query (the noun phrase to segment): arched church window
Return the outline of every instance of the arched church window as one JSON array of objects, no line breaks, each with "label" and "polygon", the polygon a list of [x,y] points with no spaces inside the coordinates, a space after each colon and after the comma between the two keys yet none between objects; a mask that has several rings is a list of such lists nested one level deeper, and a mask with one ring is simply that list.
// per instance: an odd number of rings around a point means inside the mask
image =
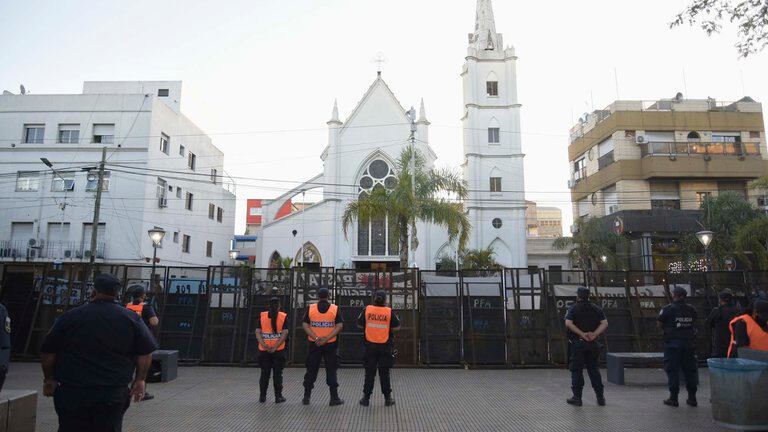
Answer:
[{"label": "arched church window", "polygon": [[687,135],[687,139],[690,141],[698,141],[700,140],[700,136],[698,132],[694,131],[692,131]]},{"label": "arched church window", "polygon": [[[398,238],[394,224],[388,217],[369,220],[362,219],[358,221],[357,251],[359,256],[374,256],[397,255],[399,251]],[[358,181],[358,197],[363,198],[370,195],[371,191],[384,189],[391,190],[396,187],[398,181],[394,171],[390,165],[382,159],[375,159],[369,163]]]},{"label": "arched church window", "polygon": [[492,221],[492,226],[497,229],[501,228],[502,226],[502,220],[499,218],[494,218]]},{"label": "arched church window", "polygon": [[486,78],[486,90],[487,96],[498,96],[499,92],[498,91],[498,78],[494,72],[490,72]]}]

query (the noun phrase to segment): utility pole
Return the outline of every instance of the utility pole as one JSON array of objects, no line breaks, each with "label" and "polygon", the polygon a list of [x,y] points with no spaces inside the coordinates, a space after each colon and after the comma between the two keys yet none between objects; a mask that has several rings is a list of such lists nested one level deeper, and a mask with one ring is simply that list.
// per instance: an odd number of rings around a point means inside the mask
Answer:
[{"label": "utility pole", "polygon": [[94,212],[92,224],[90,251],[89,264],[92,281],[95,279],[95,259],[97,247],[98,226],[99,224],[101,199],[103,186],[107,147],[103,147],[101,161],[98,170],[98,180],[94,205]]},{"label": "utility pole", "polygon": [[417,129],[416,124],[416,112],[413,106],[408,112],[411,123],[410,128],[410,151],[411,155],[409,165],[411,180],[412,203],[414,206],[414,217],[411,222],[410,233],[410,240],[409,267],[416,267],[415,248],[416,250],[415,227],[416,222],[415,217],[415,205],[416,197],[415,174],[415,138]]}]

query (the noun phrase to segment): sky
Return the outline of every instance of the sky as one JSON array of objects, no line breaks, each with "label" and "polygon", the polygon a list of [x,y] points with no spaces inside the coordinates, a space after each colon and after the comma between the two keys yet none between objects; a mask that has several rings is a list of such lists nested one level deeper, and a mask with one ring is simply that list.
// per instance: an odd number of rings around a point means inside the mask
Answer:
[{"label": "sky", "polygon": [[[437,166],[458,168],[463,159],[460,124],[462,109],[460,73],[466,52],[467,36],[474,28],[475,0],[299,0],[281,1],[267,0],[172,1],[0,0],[0,88],[17,92],[20,83],[36,94],[79,93],[85,80],[183,80],[181,111],[211,136],[215,145],[225,152],[225,170],[230,176],[281,180],[285,183],[238,180],[236,233],[244,232],[245,198],[271,198],[323,170],[320,155],[327,143],[326,124],[335,98],[343,121],[375,78],[377,66],[372,60],[381,52],[387,60],[382,75],[406,109],[424,99],[430,126],[430,144],[438,156]],[[729,27],[711,38],[694,26],[669,30],[668,24],[687,2],[682,0],[518,2],[495,0],[496,30],[504,35],[504,43],[515,47],[518,58],[518,78],[527,199],[562,208],[566,232],[572,218],[568,188],[568,130],[584,112],[604,108],[616,99],[647,100],[672,97],[680,90],[686,97],[736,100],[747,94],[760,102],[768,100],[768,51],[740,60],[734,46],[736,33]]]}]

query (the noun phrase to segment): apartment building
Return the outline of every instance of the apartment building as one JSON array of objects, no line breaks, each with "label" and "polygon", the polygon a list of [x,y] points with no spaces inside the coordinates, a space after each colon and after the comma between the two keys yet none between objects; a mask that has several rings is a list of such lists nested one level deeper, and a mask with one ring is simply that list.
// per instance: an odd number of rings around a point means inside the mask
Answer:
[{"label": "apartment building", "polygon": [[556,207],[539,206],[536,202],[530,201],[526,201],[526,213],[527,235],[530,238],[556,238],[563,235],[562,226],[562,211]]},{"label": "apartment building", "polygon": [[667,270],[670,264],[680,260],[681,233],[700,231],[700,205],[704,198],[726,192],[734,192],[756,204],[765,205],[761,194],[749,189],[748,182],[767,173],[765,133],[761,104],[747,97],[735,102],[722,102],[711,99],[685,99],[681,93],[674,98],[654,101],[616,101],[606,108],[586,115],[572,128],[568,150],[571,170],[570,187],[574,219],[590,217],[602,218],[608,228],[628,237],[630,244],[629,264],[633,269]]},{"label": "apartment building", "polygon": [[[5,178],[0,183],[0,261],[87,261],[93,253],[98,261],[133,264],[147,264],[153,255],[153,244],[147,233],[148,229],[161,228],[167,232],[157,252],[161,265],[212,265],[229,261],[229,249],[234,229],[235,197],[224,180],[223,155],[207,135],[181,112],[182,84],[178,81],[134,81],[130,82],[84,82],[82,94],[13,94],[6,92],[0,96],[0,177]],[[101,161],[102,148],[106,148],[106,169],[100,211],[96,251],[90,250],[94,201],[98,180],[96,168]]]}]

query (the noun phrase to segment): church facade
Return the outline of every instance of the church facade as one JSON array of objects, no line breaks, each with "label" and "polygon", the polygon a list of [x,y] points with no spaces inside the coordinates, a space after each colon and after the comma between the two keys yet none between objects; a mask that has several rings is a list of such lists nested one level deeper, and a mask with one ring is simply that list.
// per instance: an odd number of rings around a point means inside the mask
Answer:
[{"label": "church facade", "polygon": [[[292,190],[263,204],[261,211],[262,222],[257,245],[259,252],[255,265],[267,267],[286,257],[292,257],[294,265],[382,270],[399,268],[398,240],[390,231],[386,220],[356,223],[344,235],[341,218],[348,203],[376,187],[391,187],[395,181],[397,157],[410,143],[412,119],[379,73],[350,115],[342,122],[335,102],[328,126],[328,143],[321,155],[323,170]],[[516,59],[514,49],[503,45],[502,35],[496,32],[491,0],[477,0],[475,31],[469,34],[469,45],[462,73],[464,110],[462,118],[464,161],[461,169],[470,191],[463,205],[472,225],[467,248],[474,249],[492,247],[499,263],[507,267],[526,267],[526,230],[523,164],[520,130],[520,105],[517,100]],[[456,259],[456,245],[449,243],[445,228],[419,222],[417,226],[418,246],[412,262],[415,267],[431,270],[443,255]],[[424,155],[428,167],[432,167],[437,157],[429,144],[429,121],[422,101],[415,123],[415,147]],[[305,202],[302,197],[308,190],[322,188],[322,199],[286,213],[285,208],[295,202]]]}]

